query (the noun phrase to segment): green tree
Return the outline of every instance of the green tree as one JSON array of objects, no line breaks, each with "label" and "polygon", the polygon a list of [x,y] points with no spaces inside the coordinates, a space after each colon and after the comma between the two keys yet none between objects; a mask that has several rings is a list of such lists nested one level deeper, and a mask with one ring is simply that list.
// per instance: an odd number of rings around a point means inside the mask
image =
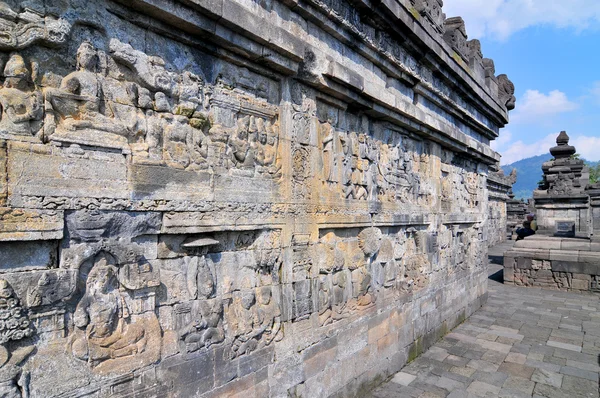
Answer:
[{"label": "green tree", "polygon": [[590,184],[592,184],[600,182],[600,164],[595,165],[597,166],[590,166]]}]

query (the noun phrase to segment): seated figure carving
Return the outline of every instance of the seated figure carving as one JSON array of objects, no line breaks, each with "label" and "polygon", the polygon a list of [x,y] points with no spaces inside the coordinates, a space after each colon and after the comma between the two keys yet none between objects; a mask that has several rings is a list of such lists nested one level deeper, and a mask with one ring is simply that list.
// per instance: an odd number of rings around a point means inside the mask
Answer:
[{"label": "seated figure carving", "polygon": [[223,306],[219,299],[203,300],[198,302],[200,319],[195,319],[183,328],[180,332],[180,337],[184,342],[186,352],[193,352],[198,350],[203,347],[209,347],[210,345],[220,343],[225,339],[225,335],[223,327]]},{"label": "seated figure carving", "polygon": [[31,76],[23,58],[17,54],[13,54],[6,64],[4,71],[5,81],[3,86],[0,90],[0,108],[1,112],[0,127],[0,137],[5,134],[29,137],[35,135],[40,131],[43,112],[42,107],[42,99],[41,92],[32,89],[30,80]]},{"label": "seated figure carving", "polygon": [[77,52],[77,70],[64,77],[59,88],[48,88],[44,89],[46,114],[46,135],[51,139],[82,143],[97,144],[101,146],[111,146],[120,147],[127,143],[128,130],[111,115],[106,115],[105,104],[102,88],[102,77],[96,73],[99,60],[97,51],[89,42],[83,42]]},{"label": "seated figure carving", "polygon": [[[73,315],[74,324],[76,328],[71,340],[71,348],[74,356],[87,362],[96,373],[122,372],[129,371],[148,364],[158,359],[160,344],[156,339],[160,337],[160,327],[155,317],[149,318],[139,318],[135,321],[131,320],[132,316],[123,296],[119,292],[114,260],[109,255],[101,254],[96,257],[94,264],[87,277],[85,292],[78,304]],[[137,356],[136,361],[132,360],[131,356]]]}]

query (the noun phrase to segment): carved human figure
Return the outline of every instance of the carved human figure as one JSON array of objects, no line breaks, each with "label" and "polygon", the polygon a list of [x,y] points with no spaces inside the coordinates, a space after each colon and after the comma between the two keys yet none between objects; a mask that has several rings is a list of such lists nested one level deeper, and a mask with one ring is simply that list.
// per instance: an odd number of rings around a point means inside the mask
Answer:
[{"label": "carved human figure", "polygon": [[41,92],[33,89],[30,83],[31,76],[23,58],[17,54],[13,54],[9,59],[5,66],[4,71],[5,81],[3,86],[0,90],[0,133],[7,133],[29,137],[38,133],[41,127],[40,123],[43,115],[42,103],[43,103]]},{"label": "carved human figure", "polygon": [[[85,291],[77,306],[73,315],[73,321],[76,329],[71,339],[71,348],[74,356],[87,362],[91,368],[100,373],[129,369],[133,366],[144,366],[144,361],[151,359],[140,356],[139,363],[126,364],[118,362],[119,358],[134,356],[144,352],[150,345],[160,344],[160,342],[150,340],[155,339],[158,326],[156,319],[140,319],[136,322],[130,321],[130,311],[118,289],[118,281],[116,276],[114,259],[109,254],[101,253],[95,258],[94,264],[87,276]],[[156,356],[151,354],[152,360],[156,360]],[[150,346],[150,350],[157,349]]]},{"label": "carved human figure", "polygon": [[228,150],[230,154],[231,161],[236,168],[243,169],[254,168],[254,151],[251,150],[251,145],[253,141],[252,137],[255,137],[255,134],[250,134],[251,120],[254,124],[254,116],[245,116],[237,119],[237,128],[234,134],[229,139],[229,146]]},{"label": "carved human figure", "polygon": [[193,257],[188,264],[187,275],[187,280],[188,292],[193,299],[200,298],[206,299],[213,296],[215,287],[215,281],[209,266],[205,255],[197,257]]},{"label": "carved human figure", "polygon": [[258,173],[271,177],[276,177],[280,176],[281,165],[279,164],[277,156],[277,138],[271,122],[269,121],[264,122],[263,119],[258,119],[258,140],[256,144],[256,152],[255,161],[258,165],[257,170]]},{"label": "carved human figure", "polygon": [[323,158],[323,174],[325,182],[330,185],[337,183],[336,170],[336,159],[337,152],[335,143],[337,138],[335,130],[328,121],[319,127],[321,127],[322,142],[323,150],[322,148]]},{"label": "carved human figure", "polygon": [[208,138],[200,128],[194,128],[190,127],[186,140],[188,148],[191,163],[190,168],[196,170],[204,170],[209,167],[207,159],[209,142]]},{"label": "carved human figure", "polygon": [[257,338],[263,331],[259,329],[255,329],[253,307],[255,304],[255,295],[253,291],[247,291],[233,298],[233,302],[228,314],[229,324],[233,341],[229,357],[234,358],[252,352],[257,348],[258,344]]},{"label": "carved human figure", "polygon": [[192,129],[187,123],[187,118],[183,116],[175,116],[170,121],[164,130],[164,158],[167,165],[174,168],[185,168],[189,166],[190,162],[190,155],[188,149],[187,141]]},{"label": "carved human figure", "polygon": [[333,322],[332,313],[332,300],[328,276],[326,275],[319,275],[319,281],[318,304],[319,324],[323,326],[327,325]]},{"label": "carved human figure", "polygon": [[347,285],[348,279],[346,271],[339,271],[332,275],[333,282],[332,301],[332,316],[334,320],[344,318],[348,316],[346,309],[348,297],[347,290]]},{"label": "carved human figure", "polygon": [[225,337],[223,326],[223,307],[221,301],[217,299],[211,300],[203,300],[198,302],[200,319],[195,319],[189,324],[184,327],[180,332],[180,337],[183,341],[187,352],[193,352],[198,350],[203,347],[207,347],[222,342]]},{"label": "carved human figure", "polygon": [[259,338],[260,338],[258,346],[259,349],[268,345],[272,342],[281,340],[283,336],[281,332],[281,313],[279,308],[272,297],[272,291],[270,286],[265,286],[257,289],[257,300],[255,320],[255,330],[261,331]]},{"label": "carved human figure", "polygon": [[128,130],[115,119],[107,116],[102,112],[104,96],[103,98],[101,77],[96,73],[99,60],[97,50],[88,42],[83,42],[77,52],[77,71],[73,72],[62,79],[59,89],[49,88],[44,90],[47,114],[52,115],[54,120],[46,120],[46,123],[52,123],[49,133],[53,133],[53,129],[61,129],[65,131],[75,131],[87,129],[94,131],[102,131],[124,136],[128,136]]}]

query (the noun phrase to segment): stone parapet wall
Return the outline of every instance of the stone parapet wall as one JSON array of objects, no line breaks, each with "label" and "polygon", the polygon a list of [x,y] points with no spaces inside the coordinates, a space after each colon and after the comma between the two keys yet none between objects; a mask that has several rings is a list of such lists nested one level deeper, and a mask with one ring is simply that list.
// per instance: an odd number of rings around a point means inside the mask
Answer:
[{"label": "stone parapet wall", "polygon": [[535,235],[515,243],[514,247],[504,255],[504,282],[520,286],[548,288],[573,291],[589,291],[600,293],[600,243],[584,239],[535,236]]},{"label": "stone parapet wall", "polygon": [[0,395],[40,397],[94,397],[358,396],[415,357],[477,309],[487,298],[486,254],[489,229],[501,228],[504,196],[489,195],[488,173],[500,156],[489,147],[514,105],[514,87],[505,75],[496,76],[492,60],[483,58],[478,40],[468,41],[461,18],[444,19],[440,0],[371,3],[217,0],[12,2],[1,5],[0,22],[6,29],[0,41],[0,314]]}]

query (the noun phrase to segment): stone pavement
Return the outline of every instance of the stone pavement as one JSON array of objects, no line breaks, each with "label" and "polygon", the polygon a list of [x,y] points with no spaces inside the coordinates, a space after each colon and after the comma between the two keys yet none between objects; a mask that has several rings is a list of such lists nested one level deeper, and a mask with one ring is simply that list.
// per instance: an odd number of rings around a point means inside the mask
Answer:
[{"label": "stone pavement", "polygon": [[465,322],[436,344],[420,357],[405,367],[384,384],[372,392],[371,398],[434,397],[466,398],[471,397],[545,397],[549,398],[578,397],[599,397],[600,347],[600,295],[573,293],[502,285],[502,255],[514,242],[508,242],[490,248],[490,273],[488,302]]}]

